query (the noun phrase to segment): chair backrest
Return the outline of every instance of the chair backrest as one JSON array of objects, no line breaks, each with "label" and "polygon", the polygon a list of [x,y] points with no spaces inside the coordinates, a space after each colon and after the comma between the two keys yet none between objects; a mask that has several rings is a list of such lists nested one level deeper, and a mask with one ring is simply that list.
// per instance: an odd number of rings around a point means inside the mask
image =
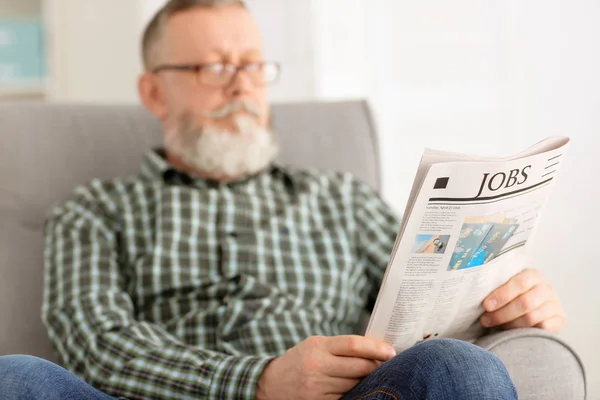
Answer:
[{"label": "chair backrest", "polygon": [[[56,361],[40,317],[42,298],[43,264],[43,223],[52,206],[66,197],[77,186],[95,178],[107,179],[137,173],[143,152],[162,143],[160,126],[145,110],[136,106],[114,106],[16,103],[0,105],[0,354],[30,354]],[[378,150],[376,134],[366,101],[336,103],[301,103],[277,104],[273,106],[273,123],[281,144],[280,162],[285,165],[351,172],[378,190],[380,182]]]}]

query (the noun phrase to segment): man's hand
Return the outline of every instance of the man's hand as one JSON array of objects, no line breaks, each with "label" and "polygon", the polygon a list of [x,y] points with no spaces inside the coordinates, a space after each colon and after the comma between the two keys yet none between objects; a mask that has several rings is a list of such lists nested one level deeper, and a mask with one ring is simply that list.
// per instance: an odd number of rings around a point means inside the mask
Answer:
[{"label": "man's hand", "polygon": [[351,389],[363,378],[375,370],[379,365],[381,361],[386,361],[395,356],[394,348],[387,344],[360,336],[348,336],[326,337],[315,336],[307,339],[290,349],[282,356],[272,361],[264,370],[259,380],[256,395],[256,400],[287,399],[291,400],[310,399],[317,399],[336,400]]},{"label": "man's hand", "polygon": [[537,327],[555,333],[561,331],[566,324],[567,316],[553,287],[537,270],[525,270],[511,278],[506,284],[493,291],[483,302],[483,306],[486,311],[479,320],[484,327],[499,327],[503,329],[509,329],[529,327]]}]

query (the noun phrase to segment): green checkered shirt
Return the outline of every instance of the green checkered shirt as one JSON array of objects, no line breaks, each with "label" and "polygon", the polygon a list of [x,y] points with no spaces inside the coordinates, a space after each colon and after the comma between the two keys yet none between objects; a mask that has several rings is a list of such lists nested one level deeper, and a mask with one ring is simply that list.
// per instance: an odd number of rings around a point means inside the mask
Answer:
[{"label": "green checkered shirt", "polygon": [[97,180],[76,189],[71,197],[56,207],[46,225],[44,300],[42,315],[54,347],[66,367],[108,394],[136,399],[253,399],[257,380],[268,362],[311,335],[329,336],[354,333],[363,309],[376,296],[400,222],[387,205],[368,187],[347,174],[292,170],[275,166],[247,180],[224,184],[198,179],[174,170],[157,151],[146,154],[141,176],[105,181]]}]

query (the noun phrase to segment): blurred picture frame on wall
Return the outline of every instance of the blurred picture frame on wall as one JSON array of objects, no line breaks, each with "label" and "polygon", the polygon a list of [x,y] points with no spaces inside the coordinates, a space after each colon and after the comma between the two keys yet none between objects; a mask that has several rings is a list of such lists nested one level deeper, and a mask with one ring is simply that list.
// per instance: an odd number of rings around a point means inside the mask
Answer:
[{"label": "blurred picture frame on wall", "polygon": [[43,29],[41,21],[34,19],[0,19],[0,90],[14,90],[40,87],[45,83],[46,71],[44,60],[44,44]]}]

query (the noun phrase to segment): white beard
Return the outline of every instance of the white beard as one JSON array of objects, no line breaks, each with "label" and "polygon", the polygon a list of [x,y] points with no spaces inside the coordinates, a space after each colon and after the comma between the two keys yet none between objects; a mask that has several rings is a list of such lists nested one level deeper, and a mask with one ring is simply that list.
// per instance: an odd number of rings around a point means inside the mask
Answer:
[{"label": "white beard", "polygon": [[233,132],[208,126],[200,127],[195,125],[190,114],[184,114],[179,119],[174,130],[167,133],[165,144],[166,150],[178,158],[185,165],[205,175],[216,178],[240,179],[258,173],[270,165],[278,152],[278,147],[274,135],[269,129],[262,127],[252,118],[246,115],[238,115],[233,118],[237,129]]}]

